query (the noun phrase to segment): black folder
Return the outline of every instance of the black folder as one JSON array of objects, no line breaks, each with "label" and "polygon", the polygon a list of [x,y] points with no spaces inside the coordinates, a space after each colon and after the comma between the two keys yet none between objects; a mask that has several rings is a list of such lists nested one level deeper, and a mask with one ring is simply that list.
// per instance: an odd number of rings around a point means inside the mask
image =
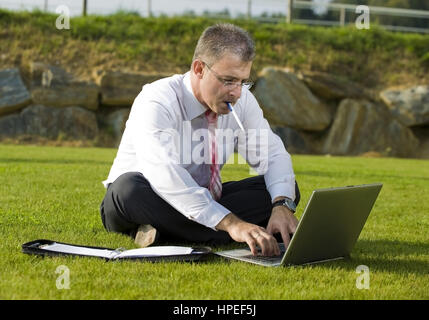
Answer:
[{"label": "black folder", "polygon": [[49,240],[39,239],[22,244],[22,252],[26,254],[45,256],[79,256],[103,258],[108,261],[129,260],[157,262],[166,261],[183,261],[185,262],[200,261],[209,257],[212,253],[211,247],[195,247],[173,246],[155,246],[144,248],[125,250],[121,248],[116,249],[101,247],[87,246],[71,244]]}]

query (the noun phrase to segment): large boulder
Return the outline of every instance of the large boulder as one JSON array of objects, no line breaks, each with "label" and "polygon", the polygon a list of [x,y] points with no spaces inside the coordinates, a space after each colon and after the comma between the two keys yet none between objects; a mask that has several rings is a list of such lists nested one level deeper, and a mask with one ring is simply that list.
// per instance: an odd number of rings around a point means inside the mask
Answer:
[{"label": "large boulder", "polygon": [[320,131],[328,127],[331,122],[332,116],[328,107],[321,102],[305,85],[295,74],[286,71],[282,69],[269,67],[263,69],[259,76],[254,90],[254,94],[262,108],[266,117],[272,125],[297,129],[312,131]]},{"label": "large boulder", "polygon": [[348,98],[353,98],[360,99],[364,98],[368,99],[371,98],[371,94],[364,88],[357,84],[342,77],[335,75],[321,72],[309,71],[297,73],[298,78],[303,81],[316,96],[330,100],[336,100]]},{"label": "large boulder", "polygon": [[429,126],[417,126],[419,127],[415,127],[411,128],[415,136],[419,139],[420,143],[418,155],[418,157],[422,158],[429,159]]},{"label": "large boulder", "polygon": [[42,86],[33,88],[31,91],[33,103],[36,104],[61,108],[75,106],[80,106],[92,110],[97,110],[99,103],[99,90],[95,85],[87,84],[70,84],[68,85],[62,85],[47,87]]},{"label": "large boulder", "polygon": [[141,90],[143,85],[168,76],[167,74],[139,73],[132,73],[119,71],[101,70],[94,70],[93,76],[96,84],[100,87],[101,95],[101,104],[109,106],[131,106],[134,100]]},{"label": "large boulder", "polygon": [[29,92],[25,86],[21,78],[19,70],[20,69],[14,68],[0,71],[0,116],[6,114],[14,112],[23,108],[31,103],[31,96]]},{"label": "large boulder", "polygon": [[31,105],[23,110],[19,113],[10,115],[0,118],[0,135],[2,138],[6,137],[11,138],[18,137],[22,135],[34,135],[54,140],[59,138],[81,140],[92,140],[97,136],[98,132],[97,120],[94,113],[80,107],[56,108],[39,105]]},{"label": "large boulder", "polygon": [[378,152],[386,156],[411,157],[415,156],[418,150],[419,142],[411,130],[403,125],[398,121],[390,116],[389,112],[386,107],[380,104],[375,104],[366,100],[361,100],[345,99],[339,105],[335,119],[332,125],[326,140],[323,151],[327,153],[341,155],[357,155],[373,151]]},{"label": "large boulder", "polygon": [[[122,137],[130,112],[130,108],[121,108],[108,113],[100,112],[98,114],[99,129],[101,134],[100,139],[104,137],[105,143],[109,146],[114,147],[118,147]],[[101,109],[100,111],[109,110],[111,109]]]},{"label": "large boulder", "polygon": [[38,104],[48,106],[63,108],[63,107],[80,106],[92,110],[97,110],[99,103],[99,89],[94,83],[82,80],[69,73],[60,67],[51,65],[41,62],[30,61],[22,65],[23,73],[30,88],[33,104]]},{"label": "large boulder", "polygon": [[282,140],[288,152],[292,154],[318,154],[322,153],[323,143],[325,135],[324,133],[317,132],[301,131],[286,127],[272,127],[273,132],[277,134]]},{"label": "large boulder", "polygon": [[393,115],[398,118],[400,122],[409,127],[412,126],[425,125],[429,124],[429,86],[420,85],[422,86],[411,87],[403,90],[397,89],[388,89],[381,92],[380,97],[390,110]]},{"label": "large boulder", "polygon": [[80,82],[73,75],[67,72],[59,66],[54,66],[43,62],[33,61],[30,60],[22,64],[21,69],[24,76],[27,82],[30,87],[41,87],[39,86],[48,87],[63,86],[72,83]]}]

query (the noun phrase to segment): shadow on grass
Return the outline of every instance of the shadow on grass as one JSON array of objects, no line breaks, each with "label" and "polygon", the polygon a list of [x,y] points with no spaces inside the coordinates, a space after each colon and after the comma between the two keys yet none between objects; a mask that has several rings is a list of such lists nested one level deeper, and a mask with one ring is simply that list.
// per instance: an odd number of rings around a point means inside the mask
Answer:
[{"label": "shadow on grass", "polygon": [[[382,271],[398,274],[406,274],[427,275],[429,268],[429,262],[415,259],[415,256],[429,255],[429,243],[417,242],[406,242],[390,240],[359,240],[350,257],[343,260],[300,266],[294,266],[300,268],[305,268],[315,266],[322,268],[338,268],[353,271],[360,265],[364,265],[368,266],[370,270],[384,272]],[[221,247],[216,250],[227,250],[239,248],[244,248],[243,244],[233,244]],[[227,263],[231,260],[223,259],[218,261]],[[250,263],[249,265],[256,266]]]},{"label": "shadow on grass", "polygon": [[397,274],[405,274],[428,275],[429,263],[428,259],[418,260],[414,257],[419,256],[429,255],[429,243],[419,242],[407,242],[392,240],[360,240],[352,252],[351,257],[341,261],[322,264],[319,266],[328,267],[344,267],[350,270],[355,270],[358,265],[364,265],[368,266],[370,270],[379,271],[384,271]]}]

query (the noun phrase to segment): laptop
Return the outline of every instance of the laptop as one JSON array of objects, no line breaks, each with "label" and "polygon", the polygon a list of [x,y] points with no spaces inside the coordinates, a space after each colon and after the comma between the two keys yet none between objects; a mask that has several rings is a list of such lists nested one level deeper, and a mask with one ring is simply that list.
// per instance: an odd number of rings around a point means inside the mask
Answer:
[{"label": "laptop", "polygon": [[229,259],[239,260],[265,266],[284,266],[310,264],[342,259],[349,256],[362,230],[382,187],[381,183],[323,189],[313,191],[303,213],[296,230],[287,248],[283,244],[279,244],[282,253],[278,256],[267,257],[259,255],[253,256],[250,249],[238,249],[216,252],[216,254]]}]

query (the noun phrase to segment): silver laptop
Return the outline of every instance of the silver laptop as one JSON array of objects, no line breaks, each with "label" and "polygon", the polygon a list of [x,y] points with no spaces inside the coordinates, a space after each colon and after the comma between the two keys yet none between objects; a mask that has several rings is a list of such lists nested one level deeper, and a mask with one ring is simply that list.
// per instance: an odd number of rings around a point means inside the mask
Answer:
[{"label": "silver laptop", "polygon": [[250,249],[239,249],[216,252],[216,254],[226,258],[239,260],[265,266],[283,266],[309,264],[335,260],[349,256],[361,232],[379,193],[382,187],[382,183],[315,190],[312,194],[287,249],[280,243],[281,255],[269,257],[263,256],[252,256]]}]

